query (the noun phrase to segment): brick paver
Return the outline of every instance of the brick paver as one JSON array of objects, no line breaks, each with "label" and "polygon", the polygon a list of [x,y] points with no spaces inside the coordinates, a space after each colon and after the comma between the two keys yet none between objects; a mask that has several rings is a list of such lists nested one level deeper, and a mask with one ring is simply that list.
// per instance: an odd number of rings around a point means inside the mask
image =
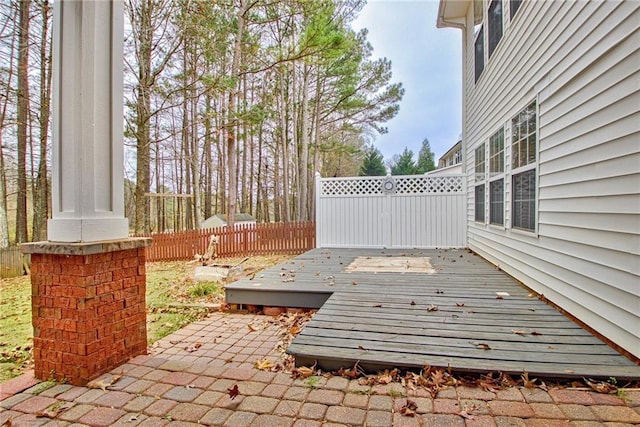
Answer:
[{"label": "brick paver", "polygon": [[105,427],[113,425],[115,422],[126,414],[126,411],[119,409],[110,408],[102,407],[97,407],[88,412],[79,419],[79,423],[81,423],[97,427],[105,426]]},{"label": "brick paver", "polygon": [[[513,387],[492,391],[466,386],[441,388],[434,400],[429,389],[406,387],[398,383],[371,386],[337,376],[319,376],[293,379],[290,373],[261,371],[253,367],[256,360],[278,361],[282,354],[274,350],[279,339],[277,328],[260,316],[233,314],[214,314],[210,318],[190,325],[162,340],[151,350],[153,354],[139,356],[104,376],[107,380],[116,375],[125,375],[107,390],[58,384],[43,391],[37,386],[4,398],[0,403],[0,425],[10,422],[12,426],[69,426],[73,424],[95,426],[164,426],[179,427],[199,424],[240,427],[335,427],[340,426],[449,427],[538,427],[559,427],[624,426],[640,424],[640,392],[625,389],[618,395],[555,387],[547,391],[536,388]],[[36,416],[38,412],[60,403],[71,404],[53,420]],[[399,412],[409,399],[417,406],[414,416],[406,416]],[[191,354],[184,350],[187,344],[200,342],[203,346]],[[259,330],[250,333],[247,323],[255,325]],[[229,393],[236,385],[239,393],[234,397]]]}]

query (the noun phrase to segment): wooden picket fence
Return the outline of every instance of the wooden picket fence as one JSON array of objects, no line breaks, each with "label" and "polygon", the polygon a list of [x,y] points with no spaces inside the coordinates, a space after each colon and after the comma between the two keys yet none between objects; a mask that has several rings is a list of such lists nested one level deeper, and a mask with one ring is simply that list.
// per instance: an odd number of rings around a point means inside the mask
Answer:
[{"label": "wooden picket fence", "polygon": [[18,246],[14,247],[10,247],[5,249],[0,249],[0,278],[8,278],[20,276],[24,274],[24,267],[25,257]]},{"label": "wooden picket fence", "polygon": [[260,223],[248,225],[238,225],[232,229],[226,227],[165,233],[137,234],[133,237],[152,237],[152,244],[147,249],[147,262],[160,261],[192,260],[198,254],[202,255],[206,253],[211,235],[218,236],[217,257],[231,257],[265,255],[292,254],[300,254],[315,247],[315,222],[290,222],[288,223]]}]

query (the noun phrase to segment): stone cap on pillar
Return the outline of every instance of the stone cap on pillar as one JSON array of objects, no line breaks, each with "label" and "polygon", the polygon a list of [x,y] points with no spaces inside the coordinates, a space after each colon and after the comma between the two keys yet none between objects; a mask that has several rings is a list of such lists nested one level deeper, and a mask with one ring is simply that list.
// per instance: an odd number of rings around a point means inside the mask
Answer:
[{"label": "stone cap on pillar", "polygon": [[88,255],[140,248],[150,246],[152,242],[152,238],[140,237],[131,238],[88,242],[75,242],[71,243],[46,241],[27,243],[21,245],[22,252],[28,254],[46,254],[69,255]]}]

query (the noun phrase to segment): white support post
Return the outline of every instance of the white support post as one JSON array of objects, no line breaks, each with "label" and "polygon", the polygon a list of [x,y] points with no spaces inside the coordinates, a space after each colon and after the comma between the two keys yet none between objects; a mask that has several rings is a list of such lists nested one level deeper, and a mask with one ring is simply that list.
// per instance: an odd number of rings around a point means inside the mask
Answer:
[{"label": "white support post", "polygon": [[123,145],[123,33],[124,27],[123,4],[122,0],[93,1],[55,0],[54,8],[53,99],[52,217],[48,224],[48,239],[52,242],[87,242],[128,238],[128,221],[124,216]]}]

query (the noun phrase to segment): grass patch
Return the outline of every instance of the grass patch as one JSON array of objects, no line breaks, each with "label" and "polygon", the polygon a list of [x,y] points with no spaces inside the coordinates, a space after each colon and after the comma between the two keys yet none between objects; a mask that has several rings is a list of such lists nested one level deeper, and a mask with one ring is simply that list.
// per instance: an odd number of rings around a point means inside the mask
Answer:
[{"label": "grass patch", "polygon": [[209,295],[217,295],[221,294],[221,287],[217,283],[213,282],[200,282],[193,285],[192,289],[189,289],[188,294],[193,297],[205,297]]},{"label": "grass patch", "polygon": [[0,284],[0,383],[19,375],[31,365],[31,355],[33,331],[31,321],[31,286],[28,276],[7,279],[1,279]]}]

